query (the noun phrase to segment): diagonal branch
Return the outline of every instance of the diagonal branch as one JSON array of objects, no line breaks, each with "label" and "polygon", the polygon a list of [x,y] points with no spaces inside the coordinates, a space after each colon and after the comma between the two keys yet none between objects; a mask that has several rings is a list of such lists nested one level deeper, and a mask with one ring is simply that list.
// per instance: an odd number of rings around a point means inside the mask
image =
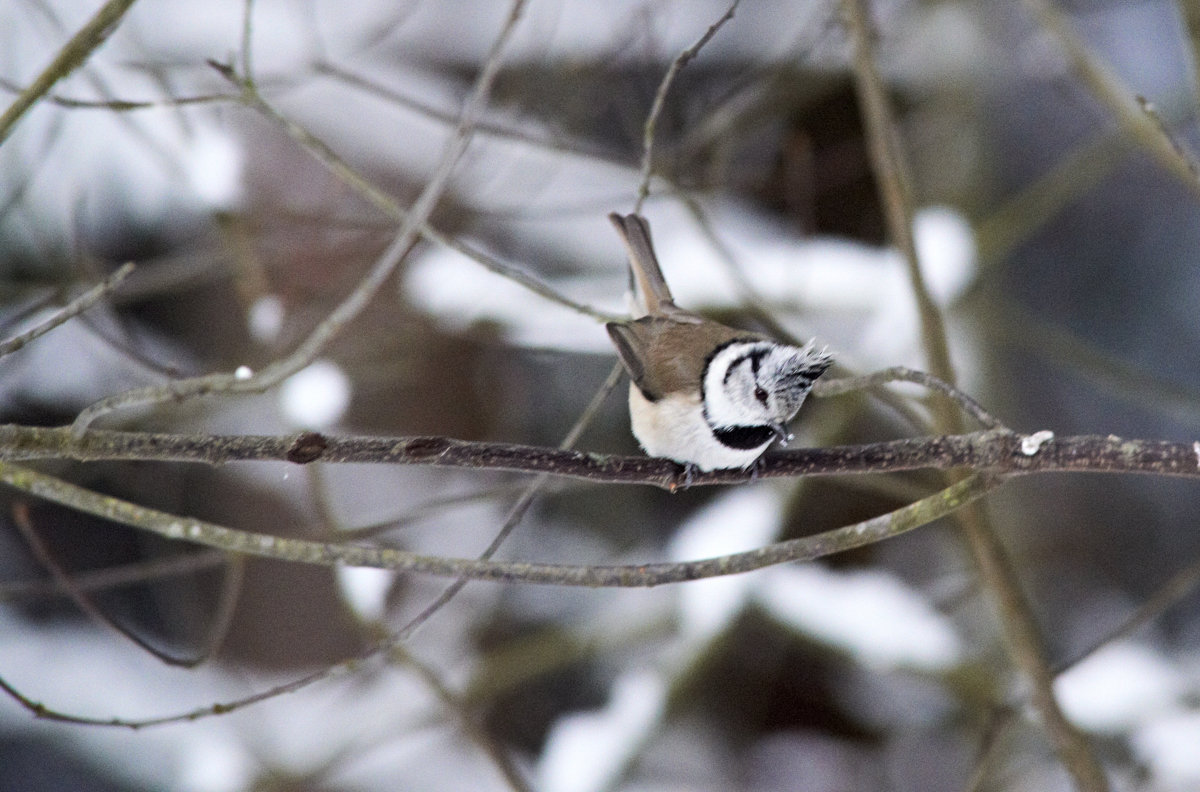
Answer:
[{"label": "diagonal branch", "polygon": [[[411,208],[401,222],[396,236],[362,281],[312,332],[293,352],[245,379],[235,373],[213,374],[119,393],[92,404],[78,414],[72,430],[79,435],[96,419],[115,410],[209,395],[215,393],[257,393],[272,387],[310,363],[367,305],[416,244],[421,229],[442,197],[458,162],[470,143],[476,122],[482,113],[502,63],[501,53],[509,41],[523,10],[525,0],[514,0],[504,24],[480,72],[472,92],[465,103],[458,123],[444,147],[434,170]],[[244,90],[253,92],[247,76],[242,82]],[[228,77],[232,67],[218,67]]]},{"label": "diagonal branch", "polygon": [[46,94],[60,80],[82,65],[95,49],[101,46],[120,22],[135,0],[109,0],[93,16],[68,42],[32,83],[20,93],[0,117],[0,145],[6,140],[21,117]]},{"label": "diagonal branch", "polygon": [[643,152],[641,166],[641,177],[635,205],[635,212],[639,212],[650,191],[650,183],[653,176],[654,146],[658,120],[663,110],[668,93],[678,73],[692,60],[697,57],[700,51],[734,15],[741,0],[734,0],[724,14],[706,30],[696,42],[677,56],[660,82],[647,118],[643,127]]},{"label": "diagonal branch", "polygon": [[134,264],[130,262],[123,265],[101,282],[72,300],[52,315],[34,327],[0,343],[0,358],[22,348],[29,343],[82,313],[90,308],[119,286],[134,269]]}]

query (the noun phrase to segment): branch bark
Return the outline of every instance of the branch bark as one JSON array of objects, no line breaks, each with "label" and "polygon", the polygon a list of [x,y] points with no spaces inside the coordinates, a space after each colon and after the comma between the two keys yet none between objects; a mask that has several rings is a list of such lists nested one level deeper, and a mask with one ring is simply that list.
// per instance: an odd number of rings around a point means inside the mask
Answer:
[{"label": "branch bark", "polygon": [[[605,483],[650,485],[672,490],[682,487],[686,475],[681,465],[661,458],[605,454],[507,443],[475,442],[435,436],[399,437],[335,436],[308,432],[292,435],[189,435],[90,430],[77,438],[68,427],[49,428],[0,424],[0,461],[67,459],[84,462],[130,460],[219,464],[242,461],[402,464],[548,474]],[[960,469],[1007,475],[1053,472],[1134,473],[1200,478],[1200,444],[1194,443],[1088,435],[1057,438],[1047,434],[1022,435],[1002,428],[965,434],[909,438],[867,444],[798,449],[768,453],[756,469],[693,472],[689,479],[692,486],[742,483],[762,478]]]}]

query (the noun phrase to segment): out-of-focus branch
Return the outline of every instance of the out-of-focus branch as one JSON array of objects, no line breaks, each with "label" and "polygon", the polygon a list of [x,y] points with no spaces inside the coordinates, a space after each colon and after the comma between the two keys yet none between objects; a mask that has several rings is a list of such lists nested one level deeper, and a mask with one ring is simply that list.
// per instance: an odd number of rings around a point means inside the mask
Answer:
[{"label": "out-of-focus branch", "polygon": [[126,263],[98,284],[72,300],[52,315],[34,327],[0,343],[0,358],[20,349],[30,342],[61,325],[90,308],[115,289],[134,269],[134,263]]},{"label": "out-of-focus branch", "polygon": [[454,578],[586,587],[647,587],[747,572],[789,562],[811,560],[883,540],[918,527],[946,515],[979,498],[1002,483],[999,476],[974,474],[943,490],[894,511],[853,525],[740,553],[695,561],[618,566],[553,564],[430,556],[387,547],[321,542],[229,528],[193,518],[170,514],[94,492],[57,478],[12,463],[0,462],[0,482],[26,493],[80,511],[172,539],[223,549],[228,552],[324,566],[360,566]]},{"label": "out-of-focus branch", "polygon": [[[396,237],[352,292],[289,355],[273,362],[248,378],[239,377],[236,373],[213,374],[124,392],[101,400],[81,411],[73,425],[73,431],[80,435],[97,418],[119,409],[186,399],[218,393],[257,393],[272,387],[310,363],[367,305],[416,244],[421,229],[440,200],[459,160],[472,138],[475,124],[482,113],[502,62],[500,55],[510,39],[523,10],[525,0],[514,0],[504,24],[463,107],[459,122],[444,146],[438,162],[411,208],[401,221]],[[240,81],[245,91],[254,92],[248,75]],[[232,67],[216,66],[232,80]]]},{"label": "out-of-focus branch", "polygon": [[[490,543],[478,557],[485,560],[490,559],[520,522],[532,504],[550,480],[550,473],[542,473],[527,485],[509,511],[503,523]],[[624,367],[617,363],[558,447],[562,451],[567,451],[575,445],[584,431],[590,426],[602,404],[619,382]],[[393,639],[393,643],[404,641],[450,601],[468,582],[468,578],[460,578],[450,585],[428,606],[415,616],[398,631]]]},{"label": "out-of-focus branch", "polygon": [[[388,217],[401,222],[409,214],[395,198],[378,188],[352,167],[329,146],[303,126],[283,113],[256,91],[245,92],[242,101],[279,126],[298,144],[341,182]],[[491,271],[514,282],[541,297],[602,322],[620,320],[621,316],[603,312],[563,295],[522,268],[506,263],[456,238],[443,233],[428,222],[420,224],[421,235],[427,240],[454,250]]]},{"label": "out-of-focus branch", "polygon": [[[873,28],[868,14],[866,0],[842,0],[853,50],[853,71],[874,171],[877,179],[890,237],[906,260],[921,322],[922,339],[931,374],[953,387],[956,381],[942,314],[926,288],[917,255],[913,230],[914,208],[910,182],[890,102],[876,63]],[[1077,789],[1089,792],[1106,792],[1109,786],[1102,767],[1082,733],[1067,719],[1054,697],[1053,675],[1032,609],[1025,597],[1017,575],[984,508],[967,507],[956,514],[984,586],[997,606],[1010,658],[1031,683],[1031,699],[1065,768],[1073,776]],[[944,405],[935,412],[937,429],[950,434],[961,430],[961,416]]]},{"label": "out-of-focus branch", "polygon": [[1166,131],[1157,115],[1149,110],[1147,103],[1130,89],[1113,71],[1096,56],[1074,30],[1067,17],[1047,0],[1024,0],[1024,4],[1031,12],[1039,24],[1056,39],[1070,60],[1076,72],[1090,91],[1113,115],[1123,132],[1154,158],[1158,163],[1195,193],[1200,194],[1200,183],[1194,163],[1188,155]]},{"label": "out-of-focus branch", "polygon": [[109,0],[96,13],[67,43],[57,54],[51,62],[28,87],[21,92],[0,117],[0,145],[6,140],[21,117],[32,107],[60,80],[80,66],[107,38],[116,27],[135,0]]},{"label": "out-of-focus branch", "polygon": [[740,0],[734,0],[725,13],[705,31],[695,43],[677,56],[660,82],[649,113],[643,127],[643,153],[641,167],[641,177],[634,211],[639,213],[648,194],[653,173],[653,158],[658,120],[665,105],[667,95],[678,73],[686,66],[729,20],[733,17]]},{"label": "out-of-focus branch", "polygon": [[[748,552],[699,561],[631,566],[568,566],[422,556],[394,549],[313,542],[238,531],[191,519],[175,517],[86,491],[45,475],[0,462],[0,476],[16,475],[31,493],[55,492],[71,501],[71,505],[119,521],[129,520],[148,530],[166,529],[172,536],[201,544],[242,547],[245,554],[318,564],[375,566],[456,577],[595,587],[603,586],[642,587],[743,572],[792,561],[813,559],[894,536],[934,520],[989,492],[1001,482],[994,476],[970,476],[955,485],[888,514],[814,536],[786,541]],[[359,659],[351,659],[242,699],[152,719],[92,718],[63,712],[27,697],[1,677],[0,690],[37,717],[66,723],[139,729],[224,714],[350,671],[358,665]],[[376,652],[377,647],[361,655],[363,660]]]}]

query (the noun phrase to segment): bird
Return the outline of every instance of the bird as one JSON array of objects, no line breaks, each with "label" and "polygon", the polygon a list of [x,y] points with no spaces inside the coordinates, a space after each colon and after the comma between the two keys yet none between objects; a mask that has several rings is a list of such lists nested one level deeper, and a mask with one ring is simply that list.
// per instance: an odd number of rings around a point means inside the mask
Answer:
[{"label": "bird", "polygon": [[812,341],[802,347],[781,343],[767,336],[730,327],[676,306],[653,249],[649,223],[642,215],[610,213],[609,217],[624,241],[631,269],[635,311],[631,319],[606,323],[606,329],[630,379],[629,404],[632,433],[649,456],[669,458],[688,470],[746,469],[754,465],[775,441],[786,444],[792,437],[785,426],[795,416],[815,382],[831,365],[834,357],[825,349],[818,351]]}]

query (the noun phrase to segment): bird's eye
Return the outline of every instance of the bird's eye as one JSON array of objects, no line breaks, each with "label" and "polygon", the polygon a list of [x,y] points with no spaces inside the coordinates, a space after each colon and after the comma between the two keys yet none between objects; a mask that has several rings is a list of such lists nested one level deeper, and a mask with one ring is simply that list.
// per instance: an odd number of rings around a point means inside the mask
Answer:
[{"label": "bird's eye", "polygon": [[764,405],[766,405],[768,398],[768,394],[766,390],[760,386],[756,386],[754,395],[757,400]]}]

